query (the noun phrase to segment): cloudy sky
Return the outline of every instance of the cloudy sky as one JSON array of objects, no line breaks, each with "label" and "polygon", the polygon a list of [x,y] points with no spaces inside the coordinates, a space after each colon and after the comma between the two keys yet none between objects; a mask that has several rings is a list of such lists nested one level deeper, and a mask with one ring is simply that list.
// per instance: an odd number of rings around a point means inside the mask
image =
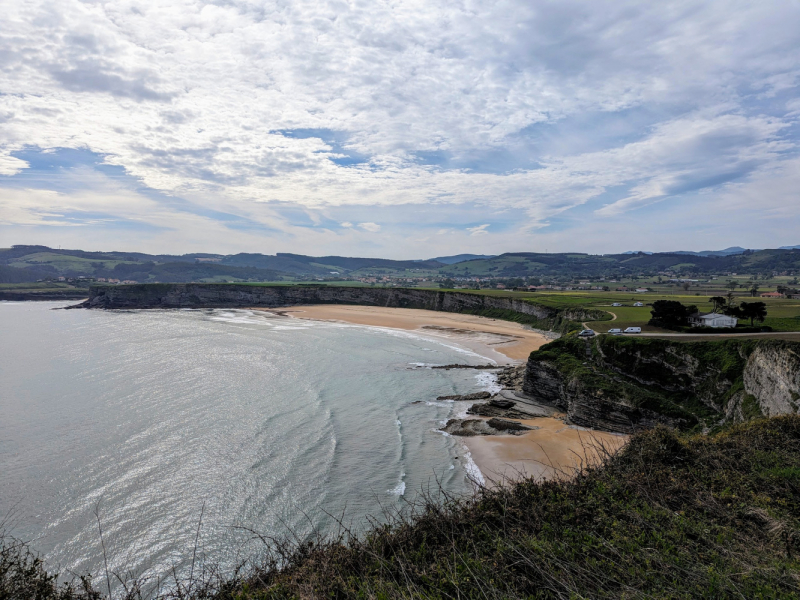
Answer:
[{"label": "cloudy sky", "polygon": [[0,246],[28,243],[77,248],[177,252],[287,252],[418,258],[465,252],[677,250],[800,245],[800,3],[796,0],[667,2],[499,0],[223,0],[203,2],[198,0],[0,0]]}]

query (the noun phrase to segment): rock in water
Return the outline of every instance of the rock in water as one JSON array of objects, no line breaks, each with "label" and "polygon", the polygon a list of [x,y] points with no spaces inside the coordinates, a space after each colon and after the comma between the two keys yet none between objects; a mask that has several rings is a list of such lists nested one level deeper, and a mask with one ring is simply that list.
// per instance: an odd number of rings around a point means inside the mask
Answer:
[{"label": "rock in water", "polygon": [[464,395],[446,395],[437,397],[437,400],[454,400],[458,401],[467,400],[479,400],[488,399],[492,397],[491,393],[487,391],[480,392],[472,393]]}]

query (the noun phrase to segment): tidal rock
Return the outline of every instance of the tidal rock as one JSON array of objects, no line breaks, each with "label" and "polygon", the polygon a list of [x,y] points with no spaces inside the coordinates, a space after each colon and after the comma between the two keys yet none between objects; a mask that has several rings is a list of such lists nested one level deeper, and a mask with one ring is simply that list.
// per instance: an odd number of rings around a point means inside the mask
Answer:
[{"label": "tidal rock", "polygon": [[503,419],[494,418],[487,421],[480,419],[450,419],[441,430],[452,435],[464,437],[495,435],[518,435],[536,428]]},{"label": "tidal rock", "polygon": [[492,397],[491,393],[487,391],[478,392],[462,395],[446,395],[437,397],[437,400],[453,400],[457,401],[470,400],[479,400],[488,399]]}]

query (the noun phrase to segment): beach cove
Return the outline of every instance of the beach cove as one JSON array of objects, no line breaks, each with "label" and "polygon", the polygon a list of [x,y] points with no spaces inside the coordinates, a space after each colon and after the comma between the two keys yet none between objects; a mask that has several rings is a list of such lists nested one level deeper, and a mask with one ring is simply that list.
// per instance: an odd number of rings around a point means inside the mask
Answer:
[{"label": "beach cove", "polygon": [[[478,435],[458,438],[481,473],[476,483],[490,486],[527,476],[546,479],[569,476],[576,468],[597,462],[604,453],[617,451],[627,440],[627,435],[592,430],[568,425],[563,414],[553,411],[549,415],[516,421],[532,429],[515,435]],[[318,320],[411,331],[417,334],[444,339],[484,356],[500,366],[522,366],[530,353],[555,337],[549,332],[534,330],[518,323],[465,314],[387,307],[336,305],[311,305],[292,307],[274,312],[297,319]],[[466,410],[472,402],[466,402],[461,416],[467,417]]]}]

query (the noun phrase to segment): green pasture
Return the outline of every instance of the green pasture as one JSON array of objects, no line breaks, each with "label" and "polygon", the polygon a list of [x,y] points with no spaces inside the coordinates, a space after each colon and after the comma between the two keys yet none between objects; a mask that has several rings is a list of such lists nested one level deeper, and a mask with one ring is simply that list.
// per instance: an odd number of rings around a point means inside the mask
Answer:
[{"label": "green pasture", "polygon": [[[695,305],[702,312],[711,312],[713,307],[709,300],[712,295],[725,295],[721,293],[698,296],[693,293],[665,293],[653,292],[647,293],[580,291],[517,292],[502,290],[453,290],[498,297],[515,297],[527,299],[535,303],[555,308],[587,308],[605,310],[616,315],[616,320],[587,322],[588,326],[597,331],[604,332],[611,328],[635,326],[642,327],[643,331],[659,332],[664,330],[646,325],[651,317],[651,306],[637,307],[631,306],[635,302],[641,302],[647,305],[659,300],[675,300],[687,305]],[[776,331],[800,331],[800,300],[786,299],[754,298],[748,295],[737,294],[735,301],[763,301],[767,306],[768,316],[763,325],[772,327]],[[612,303],[623,303],[622,307],[612,307]]]},{"label": "green pasture", "polygon": [[44,252],[27,255],[16,261],[9,263],[9,266],[19,268],[34,267],[38,265],[49,265],[54,267],[61,273],[74,273],[90,275],[94,273],[96,265],[101,264],[106,269],[113,269],[116,265],[121,263],[130,264],[137,264],[129,261],[89,259],[66,255]]}]

